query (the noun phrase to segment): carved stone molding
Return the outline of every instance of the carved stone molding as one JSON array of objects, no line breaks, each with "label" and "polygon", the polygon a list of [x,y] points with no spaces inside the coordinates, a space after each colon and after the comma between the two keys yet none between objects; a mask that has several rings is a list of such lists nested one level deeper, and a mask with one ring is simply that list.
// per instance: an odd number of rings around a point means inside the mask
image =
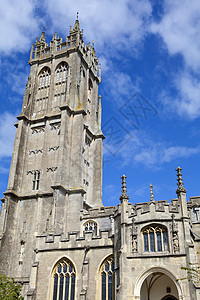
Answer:
[{"label": "carved stone molding", "polygon": [[38,149],[36,150],[29,150],[29,155],[35,154],[36,155],[43,152],[43,149]]},{"label": "carved stone molding", "polygon": [[57,169],[57,167],[48,167],[47,170],[47,172],[55,172]]},{"label": "carved stone molding", "polygon": [[59,149],[59,146],[52,146],[54,147],[49,147],[48,151],[51,152],[51,151],[55,151]]},{"label": "carved stone molding", "polygon": [[132,250],[133,252],[137,252],[138,250],[138,240],[137,242],[138,234],[138,229],[137,227],[133,222],[132,227]]},{"label": "carved stone molding", "polygon": [[89,182],[87,180],[83,179],[83,183],[87,186],[89,186]]},{"label": "carved stone molding", "polygon": [[61,123],[53,123],[55,124],[50,124],[50,129],[52,130],[56,130],[60,129]]},{"label": "carved stone molding", "polygon": [[86,164],[89,168],[90,163],[85,159],[84,160],[85,166]]},{"label": "carved stone molding", "polygon": [[39,134],[45,132],[45,127],[44,126],[40,126],[42,127],[31,128],[32,130],[32,134]]},{"label": "carved stone molding", "polygon": [[32,176],[36,171],[37,173],[40,172],[40,169],[36,170],[29,170],[27,171],[27,175],[31,174]]},{"label": "carved stone molding", "polygon": [[179,252],[180,249],[179,244],[178,227],[178,225],[175,221],[175,216],[176,215],[172,214],[172,223],[171,227],[172,235],[173,248],[174,252],[175,253]]}]

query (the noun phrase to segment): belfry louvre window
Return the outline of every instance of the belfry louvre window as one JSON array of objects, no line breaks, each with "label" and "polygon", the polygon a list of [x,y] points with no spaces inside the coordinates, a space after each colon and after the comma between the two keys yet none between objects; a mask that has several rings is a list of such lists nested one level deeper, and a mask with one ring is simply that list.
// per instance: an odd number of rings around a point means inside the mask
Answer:
[{"label": "belfry louvre window", "polygon": [[168,240],[167,228],[161,225],[153,225],[145,227],[142,231],[144,248],[144,252],[156,252],[169,251]]},{"label": "belfry louvre window", "polygon": [[57,67],[56,74],[56,84],[58,84],[66,81],[67,77],[67,72],[68,66],[67,64],[63,62],[64,63],[62,63]]},{"label": "belfry louvre window", "polygon": [[114,291],[114,260],[112,256],[108,258],[107,258],[103,264],[101,268],[101,300],[114,300],[115,296]]},{"label": "belfry louvre window", "polygon": [[90,221],[84,224],[84,231],[94,231],[95,235],[97,235],[97,223],[94,221]]},{"label": "belfry louvre window", "polygon": [[40,72],[39,79],[39,89],[43,88],[51,86],[50,85],[50,80],[51,76],[50,69],[48,69],[47,67],[45,68]]},{"label": "belfry louvre window", "polygon": [[40,176],[40,171],[34,171],[33,177],[34,175],[33,180],[33,190],[39,190],[39,186]]},{"label": "belfry louvre window", "polygon": [[64,259],[59,262],[55,268],[53,276],[54,280],[53,281],[53,300],[74,300],[75,298],[75,282],[76,276],[75,269],[72,263],[68,259]]}]

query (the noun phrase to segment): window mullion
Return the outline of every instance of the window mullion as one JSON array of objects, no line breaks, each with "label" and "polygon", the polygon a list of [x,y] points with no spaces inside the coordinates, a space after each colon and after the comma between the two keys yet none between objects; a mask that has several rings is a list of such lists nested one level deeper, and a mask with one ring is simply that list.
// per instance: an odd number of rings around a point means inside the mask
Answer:
[{"label": "window mullion", "polygon": [[108,299],[108,272],[106,272],[106,299]]},{"label": "window mullion", "polygon": [[57,300],[59,300],[59,296],[60,286],[60,273],[58,276],[58,283],[57,296]]},{"label": "window mullion", "polygon": [[164,248],[163,234],[163,231],[161,230],[160,229],[161,235],[161,241],[162,251],[166,250]]},{"label": "window mullion", "polygon": [[72,278],[72,274],[69,274],[69,289],[68,300],[71,300],[71,290]]},{"label": "window mullion", "polygon": [[158,243],[157,238],[157,234],[155,228],[154,231],[154,243],[155,251],[156,253],[158,248],[157,245],[157,241]]},{"label": "window mullion", "polygon": [[[63,272],[64,277],[63,286],[63,300],[65,299],[65,289],[66,281],[66,277],[64,273]],[[63,265],[63,267],[64,267],[64,266]]]}]

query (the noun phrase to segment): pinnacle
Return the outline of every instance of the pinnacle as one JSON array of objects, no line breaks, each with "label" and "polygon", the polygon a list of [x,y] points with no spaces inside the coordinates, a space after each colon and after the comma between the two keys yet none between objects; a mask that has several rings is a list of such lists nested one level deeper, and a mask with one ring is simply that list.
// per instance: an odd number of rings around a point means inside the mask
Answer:
[{"label": "pinnacle", "polygon": [[128,200],[129,198],[128,194],[127,196],[127,191],[126,180],[127,176],[123,175],[122,174],[121,180],[122,178],[122,193],[120,197],[121,202],[124,200]]}]

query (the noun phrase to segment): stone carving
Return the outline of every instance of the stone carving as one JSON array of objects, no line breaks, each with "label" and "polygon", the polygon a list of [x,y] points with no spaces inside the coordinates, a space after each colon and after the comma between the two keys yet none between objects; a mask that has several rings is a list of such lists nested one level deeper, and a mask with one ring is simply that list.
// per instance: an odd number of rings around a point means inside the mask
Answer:
[{"label": "stone carving", "polygon": [[137,243],[138,245],[137,238],[138,234],[137,232],[138,228],[137,227],[134,223],[134,219],[133,221],[132,228],[132,250],[133,252],[137,252],[138,250]]},{"label": "stone carving", "polygon": [[87,180],[83,179],[83,183],[87,186],[89,186],[89,182]]},{"label": "stone carving", "polygon": [[61,123],[56,123],[54,124],[50,124],[51,131],[52,130],[59,130],[61,125]]},{"label": "stone carving", "polygon": [[21,241],[21,246],[20,253],[19,264],[23,264],[23,260],[25,252],[25,242],[23,241]]},{"label": "stone carving", "polygon": [[44,126],[40,126],[42,127],[31,128],[32,130],[32,134],[39,134],[45,132],[45,127]]},{"label": "stone carving", "polygon": [[90,164],[89,163],[86,159],[84,159],[84,163],[89,167]]},{"label": "stone carving", "polygon": [[32,176],[35,172],[38,173],[40,172],[40,170],[28,170],[27,173],[27,175],[31,174]]},{"label": "stone carving", "polygon": [[49,147],[49,151],[48,149],[49,153],[51,151],[55,151],[59,149],[59,146],[55,146],[53,147]]},{"label": "stone carving", "polygon": [[176,217],[174,216],[176,215],[172,214],[172,227],[171,225],[172,231],[172,235],[173,247],[174,253],[180,252],[179,251],[179,244],[178,229],[178,224],[176,223],[174,218]]},{"label": "stone carving", "polygon": [[26,222],[23,222],[22,229],[20,234],[20,238],[23,243],[25,243],[25,241],[27,237]]},{"label": "stone carving", "polygon": [[29,155],[35,154],[36,155],[43,152],[43,149],[39,149],[35,150],[31,150],[29,151]]},{"label": "stone carving", "polygon": [[92,142],[92,138],[86,133],[85,137],[85,141],[86,145],[90,146],[91,142]]},{"label": "stone carving", "polygon": [[47,167],[47,172],[55,172],[57,169],[57,167],[49,167],[48,169]]}]

